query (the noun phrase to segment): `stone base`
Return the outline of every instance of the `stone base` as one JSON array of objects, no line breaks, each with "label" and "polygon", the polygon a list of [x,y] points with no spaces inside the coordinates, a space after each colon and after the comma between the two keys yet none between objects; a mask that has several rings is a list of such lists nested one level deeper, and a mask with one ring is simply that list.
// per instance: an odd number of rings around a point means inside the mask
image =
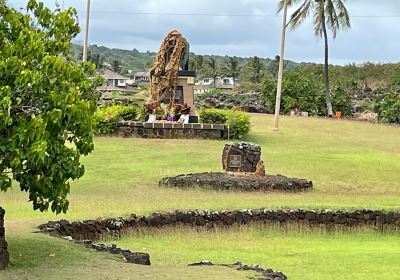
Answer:
[{"label": "stone base", "polygon": [[123,137],[135,137],[157,139],[211,139],[218,140],[224,138],[225,125],[221,124],[203,124],[191,123],[187,124],[171,123],[148,123],[129,121],[125,121],[117,124],[117,135]]},{"label": "stone base", "polygon": [[313,185],[312,182],[304,179],[290,178],[280,175],[255,176],[254,174],[242,173],[233,173],[212,172],[208,173],[200,173],[183,175],[179,175],[175,177],[167,177],[160,180],[159,185],[162,186],[182,188],[200,187],[201,188],[216,190],[226,190],[249,191],[262,191],[266,192],[271,191],[296,192],[305,191],[311,189]]}]

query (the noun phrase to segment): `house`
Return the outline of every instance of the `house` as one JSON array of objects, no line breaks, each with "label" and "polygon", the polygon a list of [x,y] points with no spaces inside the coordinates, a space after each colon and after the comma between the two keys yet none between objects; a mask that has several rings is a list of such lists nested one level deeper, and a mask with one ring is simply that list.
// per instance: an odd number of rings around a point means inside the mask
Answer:
[{"label": "house", "polygon": [[102,77],[107,81],[99,87],[98,90],[102,92],[117,92],[115,91],[122,92],[133,92],[135,88],[130,81],[131,79],[128,77],[115,72],[109,69],[103,69],[100,73]]},{"label": "house", "polygon": [[148,72],[136,72],[133,76],[133,80],[136,85],[150,84],[150,73]]},{"label": "house", "polygon": [[195,83],[194,89],[194,93],[205,93],[210,91],[215,88],[216,89],[232,90],[233,89],[239,85],[232,77],[219,77],[221,78],[217,78],[215,82],[212,78],[205,78]]}]

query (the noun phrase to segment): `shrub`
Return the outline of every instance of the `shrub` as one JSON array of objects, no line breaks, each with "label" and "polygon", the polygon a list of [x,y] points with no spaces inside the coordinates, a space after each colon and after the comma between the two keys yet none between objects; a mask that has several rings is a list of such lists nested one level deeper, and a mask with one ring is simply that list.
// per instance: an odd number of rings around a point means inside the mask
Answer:
[{"label": "shrub", "polygon": [[238,86],[238,90],[242,92],[261,92],[263,90],[263,86],[262,83],[255,83],[247,81],[245,81]]},{"label": "shrub", "polygon": [[225,137],[232,139],[241,139],[249,133],[251,128],[250,119],[249,115],[247,113],[240,111],[236,109],[227,110],[221,109],[204,109],[200,111],[200,122],[204,123],[225,124],[226,126]]},{"label": "shrub", "polygon": [[[283,80],[282,89],[281,110],[283,114],[288,114],[292,109],[296,107],[303,111],[309,112],[312,115],[326,115],[326,105],[322,82],[321,81],[319,76],[309,73],[304,73],[300,71],[286,71]],[[357,84],[351,79],[344,78],[342,79],[336,79],[331,81],[331,96],[333,108],[336,111],[341,111],[343,115],[348,115],[352,113],[352,100],[357,90]],[[271,110],[275,107],[276,89],[276,81],[268,79],[264,83],[264,89],[262,93],[263,102],[264,106]]]},{"label": "shrub", "polygon": [[378,113],[379,121],[383,122],[392,123],[400,123],[400,88],[394,87],[383,93],[377,101],[376,112]]},{"label": "shrub", "polygon": [[116,123],[126,120],[130,120],[134,119],[138,114],[138,108],[131,106],[115,105],[111,105],[113,106],[103,107],[98,109],[96,113],[96,134],[111,134],[115,132],[116,128]]},{"label": "shrub", "polygon": [[200,112],[200,122],[203,123],[223,124],[225,124],[227,120],[227,110],[213,109],[202,109]]},{"label": "shrub", "polygon": [[226,114],[227,118],[226,124],[229,126],[229,138],[236,139],[240,139],[244,137],[249,133],[251,128],[250,119],[249,115],[245,112],[232,109],[233,110],[228,110]]}]

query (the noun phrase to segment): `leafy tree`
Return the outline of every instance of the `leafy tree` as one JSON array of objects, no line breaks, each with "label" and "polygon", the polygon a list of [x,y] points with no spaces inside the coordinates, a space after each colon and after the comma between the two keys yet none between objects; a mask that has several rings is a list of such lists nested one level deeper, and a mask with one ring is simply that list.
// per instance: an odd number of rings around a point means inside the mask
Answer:
[{"label": "leafy tree", "polygon": [[96,72],[93,63],[77,64],[70,54],[71,41],[80,31],[76,18],[76,10],[71,8],[61,11],[51,11],[35,0],[29,0],[27,4],[28,13],[24,14],[7,6],[4,0],[0,4],[0,32],[2,40],[0,44],[0,190],[7,191],[15,179],[21,189],[29,193],[29,199],[33,204],[33,209],[43,211],[49,208],[56,213],[66,212],[69,204],[67,196],[70,191],[70,181],[80,178],[84,173],[84,168],[80,161],[80,156],[89,154],[94,148],[92,138],[95,123],[94,116],[96,109],[95,89],[99,81],[88,77]]},{"label": "leafy tree", "polygon": [[118,60],[114,60],[112,63],[112,70],[117,73],[120,73],[121,69],[121,66],[119,61]]},{"label": "leafy tree", "polygon": [[[316,37],[324,37],[325,52],[324,71],[325,95],[328,115],[332,117],[333,113],[329,83],[329,67],[328,40],[327,29],[330,29],[334,39],[337,33],[340,29],[346,29],[350,28],[350,18],[347,10],[344,4],[346,0],[303,0],[299,8],[297,8],[290,18],[289,25],[292,29],[297,29],[312,12],[313,16],[314,29]],[[297,4],[301,0],[287,0],[289,6]],[[285,0],[280,0],[278,7],[279,12],[283,9]]]},{"label": "leafy tree", "polygon": [[270,63],[268,67],[268,71],[270,72],[273,79],[277,79],[278,75],[279,67],[280,56],[278,55],[275,56],[275,57]]},{"label": "leafy tree", "polygon": [[144,69],[150,69],[153,65],[154,61],[146,61],[144,64]]},{"label": "leafy tree", "polygon": [[396,86],[400,86],[400,65],[397,65],[394,70],[389,77],[389,84],[392,85]]},{"label": "leafy tree", "polygon": [[[312,115],[326,115],[323,87],[323,83],[322,74],[318,74],[307,72],[309,68],[292,71],[285,71],[283,79],[282,90],[282,111],[286,114],[296,107],[303,111],[309,112]],[[332,98],[333,108],[337,111],[341,111],[343,115],[348,115],[352,113],[352,101],[358,90],[357,88],[357,84],[354,79],[341,77],[341,78],[333,80],[332,87]],[[268,109],[272,110],[275,104],[276,90],[276,80],[269,78],[264,82],[263,97],[263,101]]]},{"label": "leafy tree", "polygon": [[250,81],[257,84],[261,82],[264,75],[265,69],[265,65],[264,63],[259,57],[255,56],[249,60],[245,67],[248,72],[250,76]]},{"label": "leafy tree", "polygon": [[[283,113],[288,114],[292,109],[296,107],[303,111],[307,111],[312,115],[320,115],[323,113],[324,103],[321,88],[316,82],[315,84],[316,77],[312,75],[304,75],[298,71],[286,71],[283,79],[282,90],[282,98],[281,103]],[[272,112],[275,105],[276,91],[277,84],[276,80],[269,78],[264,82],[263,99],[264,105]]]},{"label": "leafy tree", "polygon": [[89,61],[93,63],[96,67],[96,69],[101,69],[103,68],[103,64],[104,60],[103,57],[100,56],[100,54],[96,54],[98,53],[94,54],[89,57],[88,58]]},{"label": "leafy tree", "polygon": [[237,86],[236,85],[237,78],[239,77],[242,68],[243,67],[239,66],[239,60],[236,58],[238,57],[229,57],[227,61],[221,70],[224,75],[228,76],[233,78],[233,87]]},{"label": "leafy tree", "polygon": [[215,58],[211,57],[206,62],[206,74],[211,76],[213,80],[214,84],[214,87],[216,87],[217,78],[218,78],[220,74],[220,70]]},{"label": "leafy tree", "polygon": [[204,57],[201,55],[197,55],[192,59],[190,61],[190,68],[193,70],[198,72],[199,71],[203,68],[204,64]]},{"label": "leafy tree", "polygon": [[382,122],[392,123],[396,123],[400,124],[400,86],[394,85],[387,88],[381,88],[375,91],[374,90],[372,103],[373,105],[373,109],[378,115],[379,120]]}]

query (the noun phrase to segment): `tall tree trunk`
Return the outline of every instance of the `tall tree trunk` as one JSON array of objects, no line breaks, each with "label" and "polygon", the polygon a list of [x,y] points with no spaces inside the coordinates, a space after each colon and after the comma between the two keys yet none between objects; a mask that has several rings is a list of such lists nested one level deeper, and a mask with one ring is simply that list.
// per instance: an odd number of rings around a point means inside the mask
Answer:
[{"label": "tall tree trunk", "polygon": [[329,58],[328,39],[326,27],[325,18],[323,15],[322,20],[322,26],[324,39],[325,45],[325,51],[324,72],[325,93],[325,95],[326,103],[328,116],[333,116],[333,114],[332,103],[330,94],[329,75]]}]

